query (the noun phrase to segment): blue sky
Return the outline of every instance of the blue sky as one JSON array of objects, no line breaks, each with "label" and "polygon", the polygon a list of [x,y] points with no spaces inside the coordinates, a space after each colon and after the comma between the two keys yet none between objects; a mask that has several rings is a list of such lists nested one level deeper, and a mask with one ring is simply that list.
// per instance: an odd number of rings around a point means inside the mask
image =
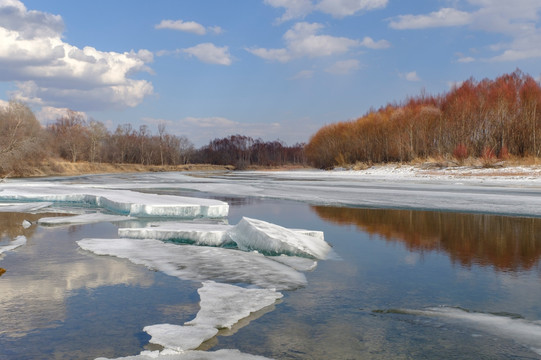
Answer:
[{"label": "blue sky", "polygon": [[519,68],[539,80],[541,72],[541,0],[234,0],[113,0],[74,1],[70,0],[0,0],[0,103],[12,99],[24,101],[31,106],[43,124],[53,121],[68,109],[83,112],[86,116],[103,122],[113,131],[118,124],[130,123],[136,128],[147,124],[155,134],[159,123],[164,123],[168,132],[186,136],[198,147],[215,138],[238,133],[266,140],[280,139],[289,144],[304,142],[324,124],[358,118],[370,109],[417,95],[423,90],[429,93],[440,93],[468,78],[492,78]]}]

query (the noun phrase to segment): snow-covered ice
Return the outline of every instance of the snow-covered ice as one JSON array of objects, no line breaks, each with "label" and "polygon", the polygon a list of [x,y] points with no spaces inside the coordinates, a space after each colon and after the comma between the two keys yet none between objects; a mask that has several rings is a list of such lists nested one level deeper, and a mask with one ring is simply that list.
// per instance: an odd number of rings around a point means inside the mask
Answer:
[{"label": "snow-covered ice", "polygon": [[178,245],[151,239],[84,239],[77,242],[82,249],[87,250],[99,255],[108,255],[128,259],[134,263],[144,265],[151,269],[155,269],[182,279],[200,281],[212,280],[230,283],[242,283],[255,285],[264,288],[283,290],[292,290],[306,285],[306,278],[303,274],[288,266],[270,259],[258,253],[223,248],[188,245]]},{"label": "snow-covered ice", "polygon": [[472,328],[492,334],[502,338],[511,339],[530,348],[537,353],[541,355],[541,322],[537,321],[530,321],[520,318],[470,311],[466,311],[458,308],[442,306],[443,307],[433,307],[421,310],[402,309],[395,312],[399,313],[440,318],[450,321],[458,322]]},{"label": "snow-covered ice", "polygon": [[114,359],[98,358],[95,360],[150,360],[154,359],[167,360],[270,360],[268,358],[261,356],[246,354],[234,349],[222,349],[214,352],[194,351],[188,351],[181,353],[160,354],[158,351],[152,352],[148,351],[136,356],[130,356]]},{"label": "snow-covered ice", "polygon": [[130,220],[131,218],[127,216],[119,215],[114,215],[98,213],[90,213],[88,214],[84,214],[72,216],[50,217],[46,217],[38,219],[38,224],[48,226],[74,225],[75,224],[89,224],[101,222],[113,222]]},{"label": "snow-covered ice", "polygon": [[0,194],[0,201],[19,201],[23,202],[36,201],[85,204],[102,208],[119,214],[144,217],[152,216],[189,218],[204,217],[227,217],[229,207],[227,203],[218,200],[143,193],[126,190],[99,189],[90,187],[52,183],[47,184],[14,182],[3,185]]},{"label": "snow-covered ice", "polygon": [[283,254],[310,257],[318,259],[325,259],[331,250],[330,246],[323,240],[319,237],[314,237],[299,233],[277,225],[260,220],[243,217],[239,223],[230,231],[231,238],[236,242],[240,249],[261,251],[268,254],[275,255]]},{"label": "snow-covered ice", "polygon": [[26,244],[27,240],[26,236],[21,235],[19,236],[18,236],[12,241],[7,245],[0,245],[0,255],[4,253],[4,252],[11,251],[17,248]]},{"label": "snow-covered ice", "polygon": [[180,222],[172,223],[171,221],[163,224],[158,223],[144,228],[119,228],[118,233],[119,237],[145,239],[154,239],[184,242],[198,245],[217,246],[221,246],[231,241],[227,233],[232,226],[224,224],[209,224]]},{"label": "snow-covered ice", "polygon": [[247,289],[237,286],[206,281],[198,291],[201,297],[200,310],[197,314],[195,319],[185,323],[184,326],[168,324],[159,324],[144,327],[144,331],[151,335],[150,343],[161,345],[166,349],[178,352],[196,349],[204,342],[212,338],[218,334],[218,329],[230,328],[251,314],[273,304],[282,297],[281,293],[267,289]]},{"label": "snow-covered ice", "polygon": [[29,203],[0,203],[0,212],[18,212],[31,213],[48,207],[54,204],[51,202],[42,202],[38,203],[33,202]]}]

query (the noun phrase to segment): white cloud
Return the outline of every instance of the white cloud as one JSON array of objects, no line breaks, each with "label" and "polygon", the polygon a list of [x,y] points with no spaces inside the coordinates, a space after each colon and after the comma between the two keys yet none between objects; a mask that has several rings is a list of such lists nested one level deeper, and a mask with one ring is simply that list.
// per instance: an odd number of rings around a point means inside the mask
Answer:
[{"label": "white cloud", "polygon": [[115,52],[103,52],[91,47],[79,48],[62,41],[63,23],[61,17],[37,11],[29,11],[19,0],[2,0],[0,4],[0,81],[15,81],[17,88],[11,95],[14,99],[27,101],[32,104],[48,105],[58,107],[67,107],[85,109],[119,108],[138,105],[144,98],[153,92],[152,84],[145,80],[136,80],[128,78],[132,73],[150,70],[146,64],[153,61],[152,53],[146,50],[119,53]]},{"label": "white cloud", "polygon": [[469,24],[474,20],[470,13],[450,8],[444,8],[426,15],[401,15],[390,22],[390,27],[396,29],[402,30],[407,29],[420,29],[438,27],[460,26]]},{"label": "white cloud", "polygon": [[333,74],[342,75],[346,75],[351,73],[359,69],[360,67],[360,63],[358,60],[354,59],[350,59],[348,60],[338,61],[331,66],[326,69],[326,71]]},{"label": "white cloud", "polygon": [[319,35],[320,30],[324,28],[323,24],[315,23],[311,23],[301,22],[296,24],[284,34],[285,48],[274,49],[258,48],[250,48],[246,50],[259,57],[272,61],[287,62],[293,59],[305,57],[311,57],[311,58],[335,55],[345,53],[356,47],[363,46],[374,48],[382,48],[390,46],[385,40],[375,42],[368,37],[361,41],[344,37],[338,37],[327,35]]},{"label": "white cloud", "polygon": [[321,11],[325,13],[329,14],[335,17],[343,17],[353,15],[358,12],[383,8],[387,6],[388,0],[322,0],[317,4],[316,8]]},{"label": "white cloud", "polygon": [[413,72],[401,73],[399,75],[400,77],[408,81],[416,82],[421,81],[420,77],[417,75],[416,71],[411,71]]},{"label": "white cloud", "polygon": [[383,40],[375,41],[371,38],[369,37],[365,37],[361,43],[362,46],[373,49],[382,49],[389,48],[390,44],[387,40]]},{"label": "white cloud", "polygon": [[182,123],[187,124],[198,127],[205,128],[217,128],[215,127],[224,128],[228,128],[235,127],[239,125],[239,123],[228,119],[224,117],[187,117],[180,121]]},{"label": "white cloud", "polygon": [[206,27],[196,22],[192,21],[185,21],[178,19],[180,20],[163,20],[154,27],[157,29],[167,29],[180,31],[192,33],[199,35],[205,35],[209,31],[215,34],[219,34],[223,32],[222,28],[218,26],[212,26]]},{"label": "white cloud", "polygon": [[[491,54],[482,59],[478,56],[478,60],[491,61],[517,61],[528,59],[541,58],[541,28],[538,15],[541,11],[541,2],[537,0],[517,0],[513,1],[503,0],[466,0],[474,10],[467,12],[452,8],[446,8],[424,15],[402,15],[392,19],[389,25],[395,29],[419,29],[452,26],[467,26],[471,29],[491,33],[502,34],[506,42],[500,42],[493,44],[488,44],[484,47],[500,54]],[[472,58],[466,57],[460,62],[470,62]]]},{"label": "white cloud", "polygon": [[[48,106],[43,106],[36,114],[36,118],[40,123],[45,125],[54,121],[62,117],[67,115],[70,109],[66,108],[59,108]],[[74,112],[81,116],[85,119],[88,119],[87,115],[83,112]]]},{"label": "white cloud", "polygon": [[197,45],[193,47],[182,49],[182,53],[183,52],[191,56],[194,56],[203,62],[211,64],[215,64],[228,66],[232,64],[232,59],[227,46],[222,47],[218,47],[211,43],[203,43]]},{"label": "white cloud", "polygon": [[457,61],[460,63],[468,63],[476,61],[474,60],[476,59],[470,56],[460,56]]},{"label": "white cloud", "polygon": [[264,0],[265,4],[269,5],[276,8],[285,8],[285,13],[276,21],[279,23],[296,19],[301,19],[314,11],[318,11],[332,16],[338,18],[354,15],[358,12],[372,10],[386,7],[388,0],[321,0],[317,1],[307,0]]},{"label": "white cloud", "polygon": [[292,79],[290,80],[308,79],[312,78],[314,74],[314,71],[312,70],[303,70],[299,72],[289,79]]}]

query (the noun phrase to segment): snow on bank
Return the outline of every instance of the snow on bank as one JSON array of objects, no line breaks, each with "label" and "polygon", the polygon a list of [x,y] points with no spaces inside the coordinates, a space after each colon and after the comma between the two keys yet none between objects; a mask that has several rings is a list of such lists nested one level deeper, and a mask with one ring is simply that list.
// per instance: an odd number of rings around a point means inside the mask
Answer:
[{"label": "snow on bank", "polygon": [[405,314],[418,316],[435,317],[449,321],[454,321],[476,329],[482,331],[504,338],[511,339],[528,347],[541,356],[541,322],[533,322],[524,319],[471,311],[467,311],[457,308],[443,306],[441,307],[434,307],[421,310],[403,309],[389,311],[390,313]]},{"label": "snow on bank", "polygon": [[190,218],[203,217],[224,217],[228,215],[228,204],[218,200],[142,193],[128,190],[116,190],[100,189],[54,183],[42,184],[38,182],[30,183],[15,182],[2,185],[0,192],[0,201],[19,201],[23,202],[36,201],[85,204],[106,209],[119,214],[144,217],[150,216]]},{"label": "snow on bank", "polygon": [[187,280],[202,281],[211,280],[230,283],[241,283],[254,285],[264,288],[282,290],[292,290],[306,285],[306,277],[301,273],[290,267],[266,257],[259,253],[212,247],[203,247],[191,245],[177,245],[151,239],[122,239],[84,239],[77,242],[81,248],[99,255],[107,255],[128,259],[136,264],[144,265],[149,268],[158,270],[172,276]]}]

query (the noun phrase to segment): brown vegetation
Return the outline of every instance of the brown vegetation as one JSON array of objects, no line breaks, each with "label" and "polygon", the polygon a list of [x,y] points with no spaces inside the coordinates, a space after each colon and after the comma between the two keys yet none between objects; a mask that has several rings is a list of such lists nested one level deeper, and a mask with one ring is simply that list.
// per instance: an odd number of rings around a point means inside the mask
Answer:
[{"label": "brown vegetation", "polygon": [[541,86],[530,76],[516,70],[515,72],[501,76],[494,80],[485,79],[479,82],[471,78],[449,92],[438,96],[429,96],[425,94],[409,99],[401,105],[390,104],[376,111],[372,110],[362,117],[354,121],[331,124],[320,129],[311,139],[305,150],[310,163],[317,167],[327,168],[360,162],[371,163],[404,162],[431,157],[436,158],[453,158],[460,163],[470,156],[483,159],[487,165],[497,159],[504,159],[510,156],[523,157],[529,156],[538,157],[541,152],[541,142],[539,138],[541,127]]}]

